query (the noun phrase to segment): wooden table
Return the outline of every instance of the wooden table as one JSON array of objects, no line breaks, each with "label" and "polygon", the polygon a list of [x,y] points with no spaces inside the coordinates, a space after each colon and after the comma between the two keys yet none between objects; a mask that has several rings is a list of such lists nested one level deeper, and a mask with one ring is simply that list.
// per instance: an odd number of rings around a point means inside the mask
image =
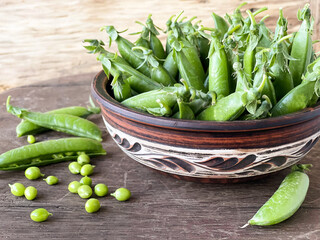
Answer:
[{"label": "wooden table", "polygon": [[[308,194],[302,206],[295,215],[286,221],[277,225],[269,227],[254,227],[250,226],[244,229],[240,228],[275,191],[289,170],[289,168],[277,174],[257,181],[239,184],[222,185],[218,184],[201,184],[183,181],[159,174],[137,163],[125,155],[117,146],[106,132],[100,115],[89,117],[104,130],[103,139],[103,145],[107,152],[107,156],[99,157],[92,160],[96,166],[92,179],[94,184],[101,183],[107,184],[111,192],[120,187],[128,187],[132,192],[132,198],[127,202],[118,202],[111,196],[99,198],[102,206],[99,212],[92,214],[86,213],[84,208],[85,200],[67,191],[68,183],[74,180],[80,180],[80,176],[71,174],[68,170],[68,163],[62,163],[40,168],[47,175],[55,175],[61,180],[57,186],[49,186],[42,180],[31,181],[26,179],[23,172],[0,172],[0,239],[95,239],[158,239],[189,239],[193,240],[218,239],[268,239],[315,240],[320,239],[320,166],[319,162],[320,150],[319,143],[301,162],[310,163],[314,165],[310,174],[310,186]],[[51,80],[32,85],[15,88],[0,94],[0,101],[3,105],[0,109],[0,153],[4,152],[13,148],[27,144],[26,138],[16,138],[14,129],[20,120],[5,111],[5,101],[8,95],[12,96],[11,104],[37,111],[45,111],[65,106],[88,104],[88,96],[90,92],[90,82],[95,74],[85,74]],[[32,185],[38,189],[38,197],[33,201],[29,201],[22,197],[16,197],[11,194],[8,183],[21,182],[27,186]],[[54,214],[47,222],[39,223],[32,222],[29,217],[30,212],[42,206]],[[36,136],[38,141],[68,136],[62,133],[50,132]]]}]

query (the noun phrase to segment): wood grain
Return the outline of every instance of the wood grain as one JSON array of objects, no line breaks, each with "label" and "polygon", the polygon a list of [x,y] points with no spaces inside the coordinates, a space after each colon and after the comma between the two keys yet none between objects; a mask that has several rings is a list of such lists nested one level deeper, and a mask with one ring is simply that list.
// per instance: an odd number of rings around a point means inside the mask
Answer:
[{"label": "wood grain", "polygon": [[[243,240],[269,239],[320,240],[320,224],[319,220],[320,212],[320,167],[319,163],[320,149],[319,143],[301,162],[305,163],[312,163],[314,166],[310,172],[310,188],[303,205],[293,217],[282,223],[271,227],[248,227],[244,229],[240,228],[275,191],[289,170],[289,168],[272,176],[257,181],[239,184],[222,185],[218,184],[201,184],[182,181],[159,174],[137,163],[128,157],[119,149],[106,132],[100,116],[93,116],[89,118],[96,123],[104,130],[103,139],[103,146],[108,152],[107,156],[95,158],[93,162],[96,166],[92,179],[94,184],[105,183],[109,186],[110,192],[121,186],[129,188],[132,192],[132,199],[127,202],[118,202],[109,196],[103,198],[99,198],[102,206],[101,210],[95,214],[87,214],[84,209],[85,200],[67,192],[67,186],[70,181],[79,180],[80,176],[70,174],[67,169],[68,162],[40,168],[47,175],[55,175],[61,180],[57,186],[49,186],[42,180],[30,181],[25,178],[23,172],[0,172],[0,219],[1,239],[23,240],[28,239],[101,239],[132,240],[147,239],[204,240],[208,239]],[[46,111],[63,106],[82,105],[88,105],[89,83],[95,74],[92,73],[63,78],[55,79],[30,86],[15,88],[0,94],[0,101],[3,105],[0,109],[0,153],[27,144],[26,139],[15,137],[15,126],[19,123],[19,119],[5,112],[4,103],[8,95],[12,96],[12,104],[38,111]],[[27,186],[32,185],[38,188],[39,194],[37,200],[31,201],[11,195],[7,183],[21,182]],[[44,207],[54,214],[47,222],[39,223],[32,222],[29,217],[30,212],[39,207]],[[68,136],[63,134],[51,132],[37,136],[38,141]]]},{"label": "wood grain", "polygon": [[[165,22],[172,15],[184,10],[186,16],[196,16],[203,21],[204,25],[212,26],[213,22],[210,16],[212,10],[219,14],[231,13],[236,6],[240,4],[242,0],[145,0],[134,1],[126,0],[120,1],[104,0],[90,0],[86,1],[74,0],[67,1],[63,0],[48,1],[28,0],[0,0],[0,75],[0,91],[15,86],[19,86],[68,75],[95,72],[101,68],[92,55],[88,55],[82,46],[82,40],[88,38],[97,38],[106,40],[106,34],[98,31],[101,26],[114,25],[121,30],[129,28],[128,32],[122,35],[134,41],[135,36],[128,36],[129,32],[135,32],[140,30],[140,26],[134,23],[136,19],[144,22],[149,13],[153,14],[154,21],[160,27],[165,28]],[[289,31],[298,31],[298,22],[296,18],[297,9],[302,7],[306,2],[310,2],[316,21],[314,38],[318,38],[319,20],[319,0],[268,0],[249,0],[247,7],[256,9],[267,5],[269,9],[266,13],[270,15],[266,22],[273,29],[278,15],[278,8],[283,7],[285,16],[289,19]],[[112,50],[117,49],[112,45]],[[163,41],[164,36],[160,36]]]}]

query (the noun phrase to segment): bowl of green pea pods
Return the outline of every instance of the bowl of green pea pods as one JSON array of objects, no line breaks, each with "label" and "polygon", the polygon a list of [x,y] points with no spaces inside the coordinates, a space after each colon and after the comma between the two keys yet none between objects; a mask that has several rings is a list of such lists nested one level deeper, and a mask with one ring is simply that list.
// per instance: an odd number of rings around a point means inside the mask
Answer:
[{"label": "bowl of green pea pods", "polygon": [[[244,3],[223,17],[212,12],[212,26],[203,26],[195,17],[189,18],[181,13],[170,17],[165,24],[165,31],[156,26],[149,14],[145,23],[138,22],[142,27],[135,42],[129,41],[124,37],[126,33],[118,31],[114,26],[105,26],[101,30],[106,31],[110,44],[116,44],[118,52],[110,52],[103,41],[95,39],[84,39],[84,46],[89,52],[97,55],[97,59],[102,65],[103,70],[96,75],[91,84],[91,93],[101,108],[104,122],[108,131],[121,150],[138,162],[153,169],[180,179],[203,182],[237,182],[262,177],[293,165],[303,158],[318,141],[320,133],[320,108],[318,99],[320,95],[320,60],[314,50],[312,43],[313,18],[308,4],[298,11],[297,17],[301,24],[297,32],[289,34],[288,22],[280,8],[274,32],[264,24],[267,6],[253,12],[244,9]],[[160,32],[166,35],[166,40],[163,44],[159,39]]]}]

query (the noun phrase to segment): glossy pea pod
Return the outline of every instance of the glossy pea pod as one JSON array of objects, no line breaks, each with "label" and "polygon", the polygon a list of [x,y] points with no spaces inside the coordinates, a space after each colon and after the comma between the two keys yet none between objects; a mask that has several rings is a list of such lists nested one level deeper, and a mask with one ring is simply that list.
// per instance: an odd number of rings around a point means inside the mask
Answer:
[{"label": "glossy pea pod", "polygon": [[249,225],[255,225],[264,226],[273,225],[282,222],[290,217],[299,209],[303,202],[306,196],[309,186],[309,176],[303,172],[312,166],[309,164],[305,164],[303,165],[297,165],[292,168],[292,172],[288,175],[285,178],[276,191],[272,196],[258,211],[248,222]]},{"label": "glossy pea pod", "polygon": [[203,68],[196,48],[192,45],[183,37],[182,33],[178,33],[179,35],[177,39],[171,31],[168,36],[170,44],[173,49],[173,55],[174,59],[177,64],[180,73],[182,78],[186,81],[189,86],[197,90],[206,91],[204,85],[205,77],[206,79],[205,73]]},{"label": "glossy pea pod", "polygon": [[[85,118],[90,115],[92,114],[96,114],[100,113],[100,108],[96,107],[93,104],[92,107],[85,108],[85,107],[78,106],[74,106],[57,109],[50,111],[49,111],[45,113],[54,114],[67,114]],[[47,129],[25,120],[23,120],[17,125],[16,129],[17,137],[19,137],[27,135],[32,135],[44,132],[50,130],[48,129]]]},{"label": "glossy pea pod", "polygon": [[97,125],[92,122],[82,118],[76,116],[65,114],[51,114],[35,112],[28,111],[24,109],[10,105],[10,95],[7,99],[6,107],[8,112],[22,119],[27,120],[39,126],[57,131],[63,132],[77,136],[90,138],[94,139],[98,141],[102,141],[101,135],[101,131]]},{"label": "glossy pea pod", "polygon": [[175,84],[176,82],[169,73],[159,62],[153,54],[153,51],[149,49],[141,47],[134,47],[133,50],[135,51],[139,51],[139,54],[141,57],[146,62],[149,67],[151,75],[151,79],[163,85],[164,86],[171,86]]},{"label": "glossy pea pod", "polygon": [[292,47],[290,55],[294,60],[289,61],[289,68],[293,78],[294,86],[296,86],[300,84],[302,80],[301,77],[305,72],[309,63],[311,62],[312,52],[313,52],[311,34],[312,36],[313,20],[310,20],[311,16],[311,12],[308,4],[306,4],[302,11],[298,10],[298,18],[302,23],[298,31],[295,35],[293,40]]},{"label": "glossy pea pod", "polygon": [[44,141],[29,145],[24,146],[10,150],[0,155],[0,170],[18,170],[25,169],[32,166],[40,166],[67,161],[73,160],[78,158],[77,152],[83,152],[90,156],[106,155],[106,151],[102,147],[101,143],[95,140],[86,138],[63,138],[61,139]]},{"label": "glossy pea pod", "polygon": [[152,50],[155,56],[159,59],[165,59],[167,55],[161,42],[158,38],[157,35],[159,35],[159,33],[156,28],[151,17],[152,15],[150,14],[147,19],[146,22],[146,26],[148,29],[150,33],[150,47]]},{"label": "glossy pea pod", "polygon": [[173,51],[171,51],[167,56],[163,64],[163,66],[168,72],[172,77],[172,78],[176,79],[176,78],[178,75],[178,70],[179,72],[177,64],[174,59],[173,56]]},{"label": "glossy pea pod", "polygon": [[118,50],[123,58],[132,66],[140,72],[144,74],[145,76],[150,77],[150,73],[148,68],[146,64],[144,64],[143,60],[136,56],[132,50],[134,46],[134,44],[128,40],[120,36],[118,31],[113,27],[115,26],[107,26],[104,28],[109,36],[111,44],[111,41],[115,41],[117,43],[118,49]]},{"label": "glossy pea pod", "polygon": [[255,20],[254,15],[250,12],[252,11],[247,10],[247,12],[250,18],[251,22],[250,31],[248,35],[248,45],[244,53],[243,62],[243,67],[249,81],[252,82],[253,78],[253,73],[255,64],[255,60],[256,48],[259,42],[260,38],[259,29],[258,25]]},{"label": "glossy pea pod", "polygon": [[219,33],[214,31],[211,34],[211,41],[210,48],[208,56],[209,60],[209,70],[208,68],[209,74],[208,87],[209,91],[213,91],[218,95],[218,99],[221,96],[226,96],[230,94],[230,80],[229,78],[231,74],[230,73],[228,61],[226,53],[223,46],[220,41]]},{"label": "glossy pea pod", "polygon": [[125,81],[129,83],[131,89],[139,93],[161,88],[161,85],[130,66],[124,59],[117,55],[113,53],[108,52],[103,48],[104,42],[93,39],[88,39],[83,42],[90,44],[87,46],[83,46],[90,51],[89,53],[99,54],[97,58],[102,64],[105,72],[111,71],[109,72],[112,74],[114,70],[115,73],[119,72],[123,73],[130,75]]},{"label": "glossy pea pod", "polygon": [[[255,73],[253,81],[253,86],[256,87],[260,86],[262,81],[263,81],[263,76],[267,73],[268,65],[268,55],[269,49],[264,49],[262,50],[256,54],[256,63],[255,70],[254,68]],[[264,95],[268,96],[273,106],[275,105],[277,101],[274,87],[269,77],[268,77],[261,94]]]},{"label": "glossy pea pod", "polygon": [[179,96],[180,96],[184,99],[186,99],[190,96],[188,88],[179,84],[172,87],[165,87],[161,89],[147,92],[134,96],[122,102],[122,104],[128,107],[142,111],[148,112],[154,115],[163,116],[165,115],[168,116],[172,113],[171,109],[176,103]]},{"label": "glossy pea pod", "polygon": [[229,24],[225,21],[226,20],[217,14],[213,12],[212,13],[211,15],[214,21],[215,27],[218,31],[220,31],[221,34],[219,36],[221,41],[223,39],[224,35],[228,32],[229,26]]}]

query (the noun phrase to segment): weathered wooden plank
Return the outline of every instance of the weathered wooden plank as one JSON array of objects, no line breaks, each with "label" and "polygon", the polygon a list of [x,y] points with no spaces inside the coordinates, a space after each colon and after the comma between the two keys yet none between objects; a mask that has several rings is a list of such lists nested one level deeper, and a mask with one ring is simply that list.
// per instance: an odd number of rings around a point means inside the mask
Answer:
[{"label": "weathered wooden plank", "polygon": [[[161,239],[190,239],[194,240],[215,239],[262,239],[303,239],[318,240],[320,235],[320,224],[319,220],[320,210],[320,167],[319,163],[320,149],[319,144],[303,159],[302,163],[310,163],[314,165],[310,174],[310,187],[307,197],[300,210],[290,219],[278,225],[265,228],[255,227],[240,228],[259,208],[273,193],[289,170],[285,170],[275,175],[257,181],[239,184],[222,185],[218,184],[201,184],[181,181],[157,173],[137,163],[121,152],[108,134],[104,132],[103,139],[103,144],[108,153],[106,157],[100,157],[93,160],[96,168],[92,178],[94,184],[102,182],[109,186],[110,191],[114,191],[117,187],[126,186],[132,191],[133,197],[129,202],[118,202],[109,196],[100,199],[102,206],[101,211],[95,214],[89,214],[85,212],[84,207],[85,201],[67,191],[67,186],[70,181],[79,180],[80,176],[69,174],[66,163],[42,167],[41,171],[47,175],[57,175],[61,181],[57,186],[49,186],[42,180],[30,181],[25,178],[23,172],[0,172],[0,219],[1,239]],[[16,88],[0,94],[1,107],[0,112],[0,153],[27,143],[26,138],[15,138],[15,127],[20,120],[4,111],[4,103],[7,96],[12,94],[12,104],[38,111],[45,111],[64,106],[77,105],[85,106],[88,102],[90,80],[94,74],[87,74],[44,82],[35,85]],[[21,182],[27,185],[32,185],[38,188],[39,196],[36,200],[32,201],[12,196],[7,183]],[[39,207],[45,207],[54,214],[46,223],[34,223],[29,219],[29,215],[32,210]],[[52,132],[37,136],[39,141],[51,138],[66,137],[67,135]],[[105,130],[100,116],[92,116],[90,119],[99,124],[101,128]]]},{"label": "weathered wooden plank", "polygon": [[[235,7],[244,1],[238,0],[182,0],[173,2],[169,0],[110,1],[85,1],[73,0],[69,1],[59,0],[54,1],[20,0],[2,0],[0,11],[0,67],[1,74],[0,85],[1,90],[15,86],[19,86],[40,81],[68,75],[99,71],[100,67],[94,56],[88,55],[82,46],[81,40],[88,38],[99,38],[107,41],[106,34],[98,31],[100,27],[106,25],[114,25],[121,30],[129,28],[128,32],[135,32],[140,30],[140,26],[134,23],[135,20],[145,21],[148,14],[152,13],[156,24],[165,29],[165,22],[172,15],[184,10],[187,17],[196,16],[203,21],[203,25],[214,25],[210,15],[213,10],[219,14],[231,13]],[[266,12],[271,17],[266,22],[270,27],[274,27],[280,6],[284,9],[284,14],[288,17],[290,31],[297,31],[299,23],[296,18],[296,11],[309,1],[303,0],[284,0],[280,1],[250,0],[246,8],[258,8],[266,6],[270,9]],[[315,37],[318,38],[319,14],[319,0],[311,0],[312,9],[316,20]],[[124,35],[133,41],[136,36],[130,36],[125,32]],[[112,50],[117,49],[113,45]]]}]

